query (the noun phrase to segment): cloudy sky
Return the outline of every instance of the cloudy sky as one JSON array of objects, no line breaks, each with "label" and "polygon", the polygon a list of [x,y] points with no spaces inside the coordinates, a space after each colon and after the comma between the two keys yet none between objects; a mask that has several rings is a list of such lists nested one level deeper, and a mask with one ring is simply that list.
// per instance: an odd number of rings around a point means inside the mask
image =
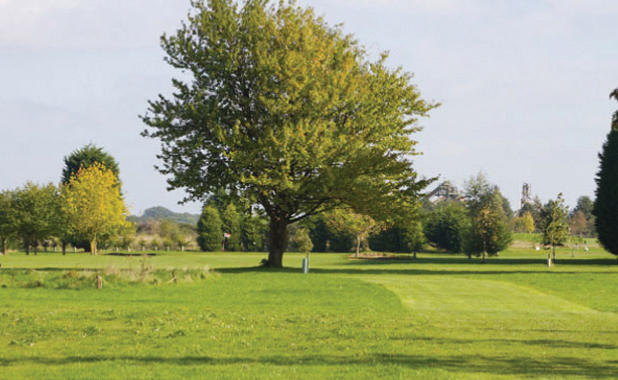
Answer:
[{"label": "cloudy sky", "polygon": [[[522,183],[527,182],[544,201],[562,191],[571,206],[580,195],[593,195],[597,156],[609,127],[610,115],[618,106],[607,97],[618,83],[618,0],[300,0],[303,5],[312,6],[332,24],[342,23],[375,55],[384,50],[391,51],[390,64],[414,73],[414,80],[426,98],[443,103],[423,123],[425,130],[415,136],[424,155],[414,163],[422,175],[446,178],[460,186],[467,177],[482,171],[508,195],[514,209],[518,208]],[[0,189],[16,187],[30,180],[37,182],[59,181],[63,157],[89,141],[103,147],[119,161],[125,192],[133,213],[138,214],[150,206],[162,205],[177,211],[198,212],[199,204],[177,205],[183,193],[166,191],[165,179],[152,168],[159,149],[158,142],[138,136],[143,127],[137,116],[146,110],[146,101],[160,93],[168,93],[173,72],[163,61],[158,39],[163,32],[174,32],[189,9],[189,0],[0,0]]]}]

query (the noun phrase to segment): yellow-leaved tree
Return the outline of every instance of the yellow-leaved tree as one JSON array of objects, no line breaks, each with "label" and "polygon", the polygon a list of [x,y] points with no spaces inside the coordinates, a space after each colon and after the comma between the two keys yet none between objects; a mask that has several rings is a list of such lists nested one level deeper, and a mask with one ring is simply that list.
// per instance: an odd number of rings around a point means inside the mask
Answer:
[{"label": "yellow-leaved tree", "polygon": [[73,235],[86,239],[90,242],[91,254],[97,255],[97,241],[103,237],[113,234],[127,227],[126,217],[128,212],[121,194],[118,179],[113,172],[101,164],[96,163],[87,168],[81,167],[63,188],[62,193],[64,210],[67,217],[68,227]]}]

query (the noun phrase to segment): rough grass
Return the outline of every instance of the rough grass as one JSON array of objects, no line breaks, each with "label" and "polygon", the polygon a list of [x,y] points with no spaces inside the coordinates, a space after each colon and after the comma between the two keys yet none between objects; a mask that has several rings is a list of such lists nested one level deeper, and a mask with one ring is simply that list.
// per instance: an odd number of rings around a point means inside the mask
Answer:
[{"label": "rough grass", "polygon": [[[311,274],[300,274],[301,254],[286,254],[283,272],[256,268],[263,254],[230,254],[170,253],[149,258],[77,255],[12,255],[0,259],[0,378],[384,378],[615,378],[618,368],[618,263],[614,257],[594,248],[589,254],[559,250],[556,267],[546,268],[546,251],[516,250],[506,252],[484,264],[460,256],[424,254],[417,260],[351,260],[340,254],[311,255]],[[94,275],[103,275],[104,289],[96,289]],[[31,287],[32,281],[41,281],[43,286]]]}]

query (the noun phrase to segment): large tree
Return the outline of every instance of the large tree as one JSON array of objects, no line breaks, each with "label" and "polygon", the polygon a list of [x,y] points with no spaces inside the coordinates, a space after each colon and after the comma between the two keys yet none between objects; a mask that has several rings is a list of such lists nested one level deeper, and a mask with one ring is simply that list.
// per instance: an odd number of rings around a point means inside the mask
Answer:
[{"label": "large tree", "polygon": [[130,224],[125,220],[128,213],[122,195],[120,194],[117,176],[109,169],[98,162],[88,167],[82,167],[78,171],[62,189],[63,207],[70,231],[75,236],[89,241],[91,255],[97,255],[97,243],[103,239],[119,233]]},{"label": "large tree", "polygon": [[[595,224],[599,241],[606,250],[618,256],[618,110],[613,116],[611,129],[607,136],[607,139],[599,156],[600,162],[600,168],[596,178],[597,187],[596,192],[596,198],[594,204],[593,213],[596,218]],[[618,88],[611,93],[611,97],[618,101]]]},{"label": "large tree", "polygon": [[418,118],[424,116],[435,106],[423,100],[418,90],[411,82],[411,75],[399,69],[390,69],[385,65],[386,53],[375,62],[370,62],[362,46],[338,27],[330,27],[309,8],[302,8],[291,2],[278,2],[276,6],[265,0],[248,0],[241,6],[230,0],[195,0],[187,22],[173,35],[164,35],[161,41],[168,63],[186,74],[172,81],[175,91],[172,97],[160,96],[149,104],[149,111],[141,118],[150,127],[142,134],[162,141],[160,172],[168,176],[168,187],[186,189],[187,199],[201,199],[221,188],[258,202],[270,219],[268,266],[281,267],[288,240],[288,225],[315,214],[344,205],[379,219],[410,212],[427,181],[418,179],[410,158],[416,154],[414,141],[410,135],[419,130]]}]

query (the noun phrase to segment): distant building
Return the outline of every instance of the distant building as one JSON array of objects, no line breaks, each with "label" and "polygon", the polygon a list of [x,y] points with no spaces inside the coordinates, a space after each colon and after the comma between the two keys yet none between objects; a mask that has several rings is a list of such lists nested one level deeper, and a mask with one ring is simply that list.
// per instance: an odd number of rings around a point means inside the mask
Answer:
[{"label": "distant building", "polygon": [[435,204],[449,200],[463,201],[463,197],[455,185],[452,184],[448,181],[444,181],[434,189],[434,190],[427,194],[427,198],[434,204]]},{"label": "distant building", "polygon": [[531,195],[531,185],[527,183],[524,183],[522,187],[522,192],[520,209],[524,209],[522,208],[527,204],[532,204],[533,202]]}]

